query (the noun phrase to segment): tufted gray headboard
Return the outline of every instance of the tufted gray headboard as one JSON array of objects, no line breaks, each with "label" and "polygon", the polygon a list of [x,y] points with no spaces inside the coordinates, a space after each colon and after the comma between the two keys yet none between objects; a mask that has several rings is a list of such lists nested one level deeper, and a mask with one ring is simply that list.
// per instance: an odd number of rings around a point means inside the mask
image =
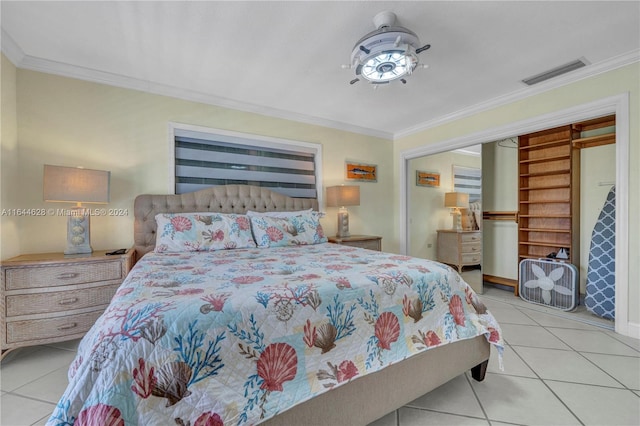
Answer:
[{"label": "tufted gray headboard", "polygon": [[161,213],[211,212],[244,214],[249,210],[262,212],[269,211],[292,211],[312,208],[318,211],[318,204],[316,199],[299,198],[292,198],[261,187],[245,185],[225,185],[207,188],[196,192],[174,195],[153,195],[145,194],[137,196],[134,203],[134,248],[136,252],[136,259],[140,259],[145,254],[155,249],[156,233],[156,226],[155,215]]}]

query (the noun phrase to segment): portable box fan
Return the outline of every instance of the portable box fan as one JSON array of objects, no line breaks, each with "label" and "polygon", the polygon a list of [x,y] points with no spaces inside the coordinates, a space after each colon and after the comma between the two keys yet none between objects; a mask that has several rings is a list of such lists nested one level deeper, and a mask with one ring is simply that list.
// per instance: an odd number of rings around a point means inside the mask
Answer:
[{"label": "portable box fan", "polygon": [[519,292],[522,299],[528,302],[566,311],[571,311],[578,305],[579,295],[577,284],[578,278],[577,269],[574,265],[549,259],[525,259],[520,262],[519,269]]}]

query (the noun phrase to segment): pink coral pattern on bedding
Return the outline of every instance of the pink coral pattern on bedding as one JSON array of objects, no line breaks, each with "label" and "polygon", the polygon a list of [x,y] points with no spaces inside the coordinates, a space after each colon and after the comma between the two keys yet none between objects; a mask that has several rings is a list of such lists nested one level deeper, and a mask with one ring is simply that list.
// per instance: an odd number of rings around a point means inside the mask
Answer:
[{"label": "pink coral pattern on bedding", "polygon": [[426,260],[327,243],[303,246],[182,253],[149,253],[140,260],[117,292],[110,305],[82,341],[69,373],[70,383],[49,420],[48,425],[95,424],[220,424],[233,425],[256,424],[326,391],[435,346],[483,335],[502,352],[503,343],[499,326],[470,287],[450,267]]},{"label": "pink coral pattern on bedding", "polygon": [[210,251],[241,248],[251,248],[256,247],[251,230],[250,220],[248,216],[236,214],[206,213],[163,213],[155,216],[158,231],[155,252],[159,253],[166,252],[179,252]]}]

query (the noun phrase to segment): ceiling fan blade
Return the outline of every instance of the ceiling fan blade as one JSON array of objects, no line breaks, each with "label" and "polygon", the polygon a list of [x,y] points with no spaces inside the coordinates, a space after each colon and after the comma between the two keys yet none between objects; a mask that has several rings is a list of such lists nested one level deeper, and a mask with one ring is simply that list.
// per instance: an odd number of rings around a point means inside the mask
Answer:
[{"label": "ceiling fan blade", "polygon": [[424,45],[424,46],[417,49],[416,50],[416,54],[419,54],[424,51],[429,49],[432,46],[429,44]]}]

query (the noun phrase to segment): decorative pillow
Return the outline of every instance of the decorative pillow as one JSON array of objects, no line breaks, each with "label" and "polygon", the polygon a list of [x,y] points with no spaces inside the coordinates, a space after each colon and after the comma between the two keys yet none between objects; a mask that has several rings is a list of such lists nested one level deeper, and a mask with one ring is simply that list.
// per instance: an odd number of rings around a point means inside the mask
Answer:
[{"label": "decorative pillow", "polygon": [[281,218],[266,216],[256,216],[250,217],[252,230],[258,247],[274,247],[294,245],[305,245],[323,243],[328,241],[319,222],[320,214],[314,211],[286,218]]},{"label": "decorative pillow", "polygon": [[246,212],[246,215],[250,217],[263,217],[265,216],[279,218],[288,218],[307,214],[312,213],[312,209],[297,211],[282,211],[260,212],[252,211],[250,210]]},{"label": "decorative pillow", "polygon": [[175,252],[210,251],[239,248],[251,248],[256,247],[251,231],[250,220],[247,216],[236,214],[205,213],[190,213],[160,214],[156,215],[157,232],[155,252]]}]

